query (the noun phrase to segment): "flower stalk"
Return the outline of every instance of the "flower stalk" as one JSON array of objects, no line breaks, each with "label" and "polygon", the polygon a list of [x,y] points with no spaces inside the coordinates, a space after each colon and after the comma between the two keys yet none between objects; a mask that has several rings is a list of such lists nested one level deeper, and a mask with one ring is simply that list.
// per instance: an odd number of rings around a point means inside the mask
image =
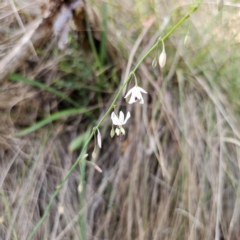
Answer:
[{"label": "flower stalk", "polygon": [[134,76],[135,86],[139,86],[138,85],[137,79],[135,74],[133,73]]},{"label": "flower stalk", "polygon": [[76,161],[69,170],[64,178],[61,183],[57,186],[55,191],[52,196],[48,204],[42,217],[39,221],[35,226],[30,234],[27,239],[27,240],[31,240],[34,236],[39,228],[45,220],[55,199],[69,177],[74,170],[79,164],[80,162],[84,160],[84,156],[87,150],[87,148],[94,135],[96,130],[100,127],[102,123],[112,110],[114,108],[115,104],[123,90],[129,82],[142,62],[144,61],[146,57],[158,47],[159,43],[159,41],[163,41],[167,39],[192,13],[196,11],[202,2],[202,0],[201,0],[177,23],[165,36],[157,41],[145,54],[139,61],[136,65],[135,67],[129,75],[125,82],[120,88],[112,103],[108,109],[95,128],[94,128],[82,149],[80,154]]}]

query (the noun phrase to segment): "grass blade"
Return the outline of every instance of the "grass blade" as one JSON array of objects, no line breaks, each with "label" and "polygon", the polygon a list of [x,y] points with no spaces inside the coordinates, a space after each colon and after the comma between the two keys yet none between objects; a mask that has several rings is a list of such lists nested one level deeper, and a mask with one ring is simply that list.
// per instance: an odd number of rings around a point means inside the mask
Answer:
[{"label": "grass blade", "polygon": [[72,104],[72,105],[76,107],[80,107],[80,105],[65,94],[60,91],[56,90],[56,89],[38,81],[31,79],[28,78],[18,74],[11,74],[9,77],[9,79],[14,81],[23,82],[32,86],[37,87],[41,89],[45,90],[67,101]]},{"label": "grass blade", "polygon": [[26,135],[34,131],[35,131],[40,128],[51,122],[60,118],[65,117],[70,115],[84,113],[90,115],[89,110],[85,109],[70,109],[66,110],[59,112],[53,114],[40,121],[33,125],[15,134],[15,136],[19,137],[22,136]]}]

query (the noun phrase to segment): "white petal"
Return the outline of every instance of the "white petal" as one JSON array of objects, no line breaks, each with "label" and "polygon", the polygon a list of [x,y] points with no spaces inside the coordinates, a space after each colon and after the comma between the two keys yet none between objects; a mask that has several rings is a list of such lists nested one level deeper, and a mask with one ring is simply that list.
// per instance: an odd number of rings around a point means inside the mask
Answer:
[{"label": "white petal", "polygon": [[141,101],[143,97],[142,96],[141,92],[139,90],[137,91],[136,92],[136,98],[139,100],[137,101]]},{"label": "white petal", "polygon": [[115,113],[113,112],[112,111],[111,118],[114,125],[121,125],[119,120]]},{"label": "white petal", "polygon": [[144,100],[145,99],[141,98],[140,104],[144,104]]},{"label": "white petal", "polygon": [[126,116],[126,118],[123,123],[124,125],[130,117],[131,117],[130,112],[128,112]]},{"label": "white petal", "polygon": [[126,98],[133,92],[134,88],[133,88],[131,89],[127,92],[127,93],[124,98]]},{"label": "white petal", "polygon": [[136,94],[133,93],[128,103],[131,104],[136,102],[137,101],[136,98]]},{"label": "white petal", "polygon": [[122,125],[124,121],[124,115],[122,111],[120,111],[119,115],[119,119],[120,125]]},{"label": "white petal", "polygon": [[125,130],[122,126],[120,129],[120,131],[124,136],[125,134]]},{"label": "white petal", "polygon": [[148,94],[147,93],[143,88],[139,87],[138,87],[140,92],[144,93]]}]

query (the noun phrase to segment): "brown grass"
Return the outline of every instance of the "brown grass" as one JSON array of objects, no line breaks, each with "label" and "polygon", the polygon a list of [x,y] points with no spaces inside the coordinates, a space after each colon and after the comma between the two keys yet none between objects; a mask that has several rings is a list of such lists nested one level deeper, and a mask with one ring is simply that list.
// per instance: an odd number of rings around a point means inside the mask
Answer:
[{"label": "brown grass", "polygon": [[[240,140],[238,91],[239,93],[239,54],[237,50],[239,36],[236,32],[238,6],[233,3],[227,5],[222,13],[217,12],[216,2],[212,4],[206,3],[165,42],[167,54],[167,64],[163,70],[151,67],[152,59],[160,53],[161,47],[141,64],[137,73],[139,85],[148,91],[144,105],[127,105],[123,98],[119,99],[115,110],[131,111],[132,116],[126,126],[127,137],[121,142],[118,138],[110,139],[111,124],[110,117],[105,120],[100,130],[103,140],[103,147],[97,151],[97,157],[94,161],[104,172],[100,173],[93,167],[87,164],[85,182],[84,208],[80,209],[79,191],[82,187],[80,183],[80,168],[75,169],[54,202],[46,219],[33,239],[82,239],[80,230],[79,217],[84,214],[86,239],[150,239],[240,239],[238,223],[240,219],[239,196],[239,153]],[[7,79],[1,82],[0,97],[0,239],[26,239],[34,227],[41,218],[54,191],[78,157],[79,151],[69,152],[69,143],[80,135],[88,135],[87,130],[88,126],[93,126],[111,103],[119,84],[123,82],[133,67],[154,42],[172,27],[188,9],[188,3],[183,1],[161,1],[157,3],[145,0],[136,2],[132,1],[108,1],[107,58],[102,63],[102,69],[98,66],[89,42],[80,45],[81,32],[71,32],[69,45],[65,51],[61,52],[56,48],[56,40],[53,36],[47,39],[44,45],[28,45],[28,54],[13,71],[58,89],[76,101],[83,108],[88,108],[91,115],[79,114],[59,119],[24,137],[17,137],[13,135],[56,112],[72,108],[71,104],[48,92],[21,82],[14,82]],[[21,38],[26,35],[32,22],[43,17],[43,6],[38,0],[33,8],[32,1],[17,1],[16,8],[23,9],[15,13],[9,1],[3,1],[0,11],[1,24],[0,29],[0,62],[4,62],[18,45]],[[101,27],[103,1],[89,1],[85,11],[90,15],[91,28],[97,51],[100,43],[101,32],[97,32],[97,23]],[[182,42],[189,28],[191,39],[190,45],[186,48]],[[94,140],[88,146],[89,161],[94,147]],[[134,86],[131,81],[128,88]],[[83,45],[87,49],[79,49]],[[47,1],[44,8],[49,6]],[[89,41],[85,34],[85,41]]]}]

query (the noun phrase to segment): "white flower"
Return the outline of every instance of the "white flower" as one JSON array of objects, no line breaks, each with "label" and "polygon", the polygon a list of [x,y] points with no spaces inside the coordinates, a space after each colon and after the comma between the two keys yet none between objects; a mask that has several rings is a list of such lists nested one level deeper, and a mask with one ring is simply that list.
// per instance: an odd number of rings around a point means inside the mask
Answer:
[{"label": "white flower", "polygon": [[122,111],[120,111],[119,116],[118,118],[117,115],[113,112],[112,111],[111,118],[114,125],[121,126],[125,124],[126,124],[127,120],[131,117],[130,112],[127,113],[125,120],[124,119],[124,115]]},{"label": "white flower", "polygon": [[126,98],[131,94],[132,94],[129,102],[127,103],[131,104],[137,102],[135,101],[140,101],[140,104],[143,104],[144,103],[144,99],[143,98],[141,92],[144,93],[148,94],[147,93],[144,89],[143,89],[135,85],[132,89],[130,89],[124,98]]},{"label": "white flower", "polygon": [[[124,120],[124,115],[122,111],[120,111],[119,116],[118,118],[117,115],[113,112],[112,111],[111,117],[113,124],[113,125],[117,125],[117,128],[115,130],[116,135],[119,136],[125,135],[125,131],[123,127],[121,126],[125,124],[126,124],[127,120],[131,117],[130,112],[128,112],[125,119]],[[113,135],[114,137],[114,134]]]}]

